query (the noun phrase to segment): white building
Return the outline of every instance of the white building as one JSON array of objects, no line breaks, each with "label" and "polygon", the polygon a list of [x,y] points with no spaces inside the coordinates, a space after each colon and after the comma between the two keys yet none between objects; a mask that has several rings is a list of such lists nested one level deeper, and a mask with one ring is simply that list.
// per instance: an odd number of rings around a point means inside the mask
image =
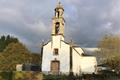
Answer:
[{"label": "white building", "polygon": [[17,64],[16,67],[16,71],[22,71],[23,64]]},{"label": "white building", "polygon": [[64,9],[61,3],[59,2],[57,5],[56,9],[55,7],[55,15],[52,20],[53,21],[52,24],[53,24],[52,28],[51,41],[48,42],[44,44],[43,45],[41,49],[42,59],[42,71],[43,73],[52,74],[69,74],[71,72],[75,74],[79,74],[83,73],[86,74],[90,74],[95,73],[97,64],[96,58],[91,56],[84,56],[84,52],[83,49],[77,46],[72,45],[72,43],[69,43],[64,40],[64,32],[65,24],[64,13]]}]

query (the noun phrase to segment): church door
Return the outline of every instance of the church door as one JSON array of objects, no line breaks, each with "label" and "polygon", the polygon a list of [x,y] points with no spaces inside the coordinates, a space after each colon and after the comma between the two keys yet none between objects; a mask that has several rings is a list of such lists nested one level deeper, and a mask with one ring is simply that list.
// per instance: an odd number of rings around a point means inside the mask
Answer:
[{"label": "church door", "polygon": [[51,62],[51,73],[55,75],[58,75],[60,70],[60,62],[56,60],[52,61]]}]

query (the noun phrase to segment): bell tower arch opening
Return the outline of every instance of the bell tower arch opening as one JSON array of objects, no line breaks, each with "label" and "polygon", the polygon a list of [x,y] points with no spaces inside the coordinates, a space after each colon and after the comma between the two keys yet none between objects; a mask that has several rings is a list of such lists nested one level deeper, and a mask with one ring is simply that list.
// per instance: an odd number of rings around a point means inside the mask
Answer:
[{"label": "bell tower arch opening", "polygon": [[56,22],[55,27],[55,34],[59,34],[60,27],[60,23],[58,22]]}]

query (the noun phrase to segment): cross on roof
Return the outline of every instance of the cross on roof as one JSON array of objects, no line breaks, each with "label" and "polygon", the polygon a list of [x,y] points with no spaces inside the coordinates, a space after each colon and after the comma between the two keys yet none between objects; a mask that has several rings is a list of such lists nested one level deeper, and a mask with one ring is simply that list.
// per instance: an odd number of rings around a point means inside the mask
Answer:
[{"label": "cross on roof", "polygon": [[60,0],[57,0],[59,4],[60,4]]}]

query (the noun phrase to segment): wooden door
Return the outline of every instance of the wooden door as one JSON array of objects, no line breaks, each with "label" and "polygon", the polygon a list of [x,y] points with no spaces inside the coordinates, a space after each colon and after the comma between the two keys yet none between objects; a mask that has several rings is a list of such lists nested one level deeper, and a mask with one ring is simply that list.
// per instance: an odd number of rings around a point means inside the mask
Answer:
[{"label": "wooden door", "polygon": [[58,75],[60,70],[60,62],[56,60],[55,61],[51,61],[51,73],[54,75]]}]

